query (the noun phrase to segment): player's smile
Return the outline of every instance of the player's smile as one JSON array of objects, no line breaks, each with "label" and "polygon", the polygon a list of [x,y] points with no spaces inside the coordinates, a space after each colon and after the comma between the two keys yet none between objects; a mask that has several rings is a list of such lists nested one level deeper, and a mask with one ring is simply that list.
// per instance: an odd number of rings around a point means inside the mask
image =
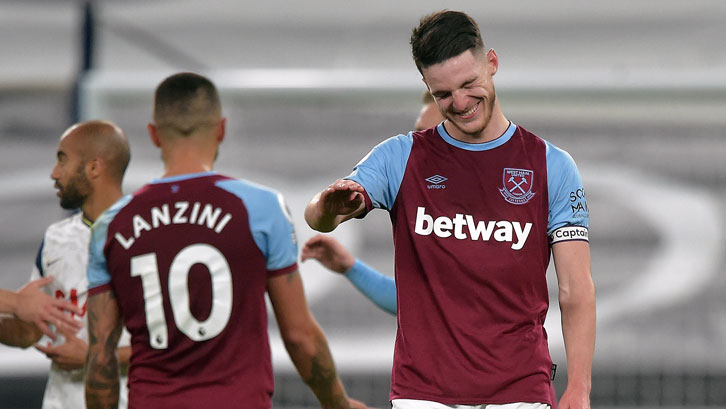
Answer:
[{"label": "player's smile", "polygon": [[481,103],[481,101],[478,101],[475,105],[468,110],[463,112],[456,113],[456,111],[454,114],[461,119],[465,120],[469,120],[475,117],[476,114]]}]

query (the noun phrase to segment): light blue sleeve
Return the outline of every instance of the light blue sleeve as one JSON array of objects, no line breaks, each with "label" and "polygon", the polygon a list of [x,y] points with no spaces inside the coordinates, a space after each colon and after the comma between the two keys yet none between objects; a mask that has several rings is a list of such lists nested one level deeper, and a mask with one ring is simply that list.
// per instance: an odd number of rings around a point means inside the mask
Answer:
[{"label": "light blue sleeve", "polygon": [[91,228],[91,236],[89,248],[89,258],[87,270],[89,290],[109,283],[111,282],[111,277],[107,267],[104,249],[107,239],[109,225],[121,209],[132,199],[131,194],[123,197],[103,213],[94,223]]},{"label": "light blue sleeve", "polygon": [[589,227],[589,215],[584,187],[579,173],[573,158],[565,151],[546,141],[546,158],[547,164],[549,207],[548,234],[551,234],[554,230],[564,226],[576,226]]},{"label": "light blue sleeve", "polygon": [[385,275],[367,265],[360,260],[356,259],[353,267],[344,274],[354,285],[357,289],[379,307],[389,313],[395,315],[397,312],[397,306],[395,282],[393,278]]},{"label": "light blue sleeve", "polygon": [[346,178],[357,182],[363,186],[372,202],[372,207],[390,210],[394,203],[401,184],[413,143],[412,133],[392,137],[377,145],[355,166],[353,172]]},{"label": "light blue sleeve", "polygon": [[267,261],[266,268],[270,271],[281,270],[297,263],[297,242],[294,227],[290,213],[281,194],[271,189],[248,181],[236,180],[222,180],[215,185],[239,197],[246,207],[249,217],[249,225],[254,241],[263,254]]}]

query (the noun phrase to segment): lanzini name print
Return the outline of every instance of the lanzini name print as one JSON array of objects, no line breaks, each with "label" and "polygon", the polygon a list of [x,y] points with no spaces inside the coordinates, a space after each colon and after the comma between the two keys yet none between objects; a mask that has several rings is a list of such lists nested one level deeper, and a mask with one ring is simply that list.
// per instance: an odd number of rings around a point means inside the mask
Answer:
[{"label": "lanzini name print", "polygon": [[125,238],[119,231],[115,235],[115,239],[122,245],[124,249],[128,250],[141,235],[145,231],[150,231],[161,226],[166,226],[174,224],[195,224],[212,229],[217,233],[221,233],[232,217],[231,213],[226,213],[221,218],[222,209],[218,207],[216,208],[209,204],[203,204],[199,202],[190,203],[185,201],[182,201],[173,203],[173,211],[169,204],[165,204],[160,207],[152,207],[147,218],[143,217],[139,214],[135,214],[132,219],[133,229],[133,237]]}]

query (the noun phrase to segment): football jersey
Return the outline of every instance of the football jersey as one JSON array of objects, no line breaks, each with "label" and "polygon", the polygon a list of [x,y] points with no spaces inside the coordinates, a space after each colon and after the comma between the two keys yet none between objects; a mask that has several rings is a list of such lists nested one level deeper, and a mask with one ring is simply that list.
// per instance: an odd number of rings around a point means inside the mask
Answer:
[{"label": "football jersey", "polygon": [[435,401],[447,404],[502,404],[516,402],[539,402],[555,405],[550,379],[552,367],[544,324],[549,302],[546,273],[550,257],[550,240],[587,240],[588,213],[582,184],[574,162],[568,154],[511,122],[505,133],[493,141],[479,144],[468,144],[452,138],[442,124],[428,130],[393,137],[376,146],[354,169],[349,177],[365,188],[366,211],[379,207],[389,211],[393,227],[397,297],[397,333],[392,374],[391,399],[414,399]]},{"label": "football jersey", "polygon": [[[91,233],[90,222],[79,213],[50,225],[46,231],[31,274],[31,280],[51,276],[55,279],[43,289],[49,295],[69,301],[82,308],[84,315],[81,328],[75,336],[87,343],[88,339],[87,322],[85,318],[88,284],[86,271],[88,262],[89,246]],[[42,409],[85,408],[84,369],[64,370],[52,363],[44,395]],[[38,343],[47,346],[59,346],[65,343],[65,338],[50,325],[57,337],[55,341],[44,335]],[[126,408],[126,378],[122,377],[119,408]],[[129,346],[128,335],[125,331],[118,345]]]},{"label": "football jersey", "polygon": [[268,278],[297,270],[297,245],[291,220],[281,195],[273,190],[249,182],[229,178],[212,172],[158,179],[113,205],[93,226],[89,272],[91,294],[108,290],[114,291],[126,326],[131,335],[132,353],[129,371],[129,408],[228,408],[239,407],[270,408],[273,389],[272,367],[267,332],[267,316],[264,296]]}]

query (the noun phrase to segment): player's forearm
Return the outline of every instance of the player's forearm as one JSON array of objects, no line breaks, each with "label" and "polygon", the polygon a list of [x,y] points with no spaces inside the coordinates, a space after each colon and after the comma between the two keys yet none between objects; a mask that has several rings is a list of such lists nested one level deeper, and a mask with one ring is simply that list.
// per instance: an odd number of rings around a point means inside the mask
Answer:
[{"label": "player's forearm", "polygon": [[344,220],[338,215],[328,212],[326,212],[320,200],[320,194],[317,194],[306,207],[304,214],[304,217],[309,226],[313,229],[320,232],[331,232]]},{"label": "player's forearm", "polygon": [[28,348],[37,342],[42,335],[41,331],[33,324],[22,321],[16,318],[6,317],[0,317],[0,343],[11,346],[23,348]]},{"label": "player's forearm", "polygon": [[85,389],[87,408],[117,408],[119,397],[119,369],[117,353],[117,348],[122,329],[117,301],[113,292],[107,291],[89,297],[87,301],[87,317],[89,341],[86,368]]},{"label": "player's forearm", "polygon": [[333,359],[322,331],[317,326],[310,328],[307,335],[285,339],[285,345],[292,360],[302,378],[315,395],[324,409],[348,408],[349,406],[344,388],[337,374]]},{"label": "player's forearm", "polygon": [[594,350],[596,327],[595,291],[591,283],[584,283],[580,288],[574,289],[570,295],[560,298],[563,336],[566,350],[568,379],[568,389],[576,389],[589,395],[591,388],[591,375]]},{"label": "player's forearm", "polygon": [[393,278],[385,275],[375,270],[368,266],[360,260],[356,259],[353,267],[345,273],[346,277],[352,282],[357,289],[380,308],[394,316],[397,312],[397,306],[395,282]]},{"label": "player's forearm", "polygon": [[105,409],[110,408],[114,409],[118,407],[119,394],[120,390],[119,377],[119,367],[115,352],[110,354],[103,351],[98,351],[99,347],[94,350],[89,349],[89,354],[87,362],[85,385],[85,391],[87,406],[88,409]]},{"label": "player's forearm", "polygon": [[0,313],[10,314],[14,314],[17,304],[17,295],[15,292],[3,289],[0,289]]}]

